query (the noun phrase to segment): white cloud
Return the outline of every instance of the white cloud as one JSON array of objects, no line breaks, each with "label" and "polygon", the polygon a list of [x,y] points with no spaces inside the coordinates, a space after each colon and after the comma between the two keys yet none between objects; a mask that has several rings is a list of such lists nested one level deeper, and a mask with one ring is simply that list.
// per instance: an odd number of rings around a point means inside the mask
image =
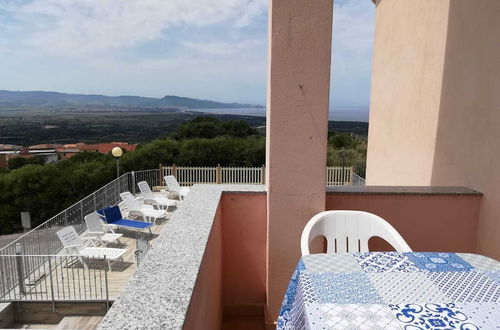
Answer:
[{"label": "white cloud", "polygon": [[195,2],[183,0],[34,0],[27,2],[14,2],[3,6],[3,10],[11,12],[20,24],[24,26],[27,34],[26,43],[42,51],[53,54],[61,55],[77,53],[83,55],[102,53],[118,49],[131,47],[161,38],[164,34],[168,34],[170,28],[182,26],[197,26],[201,27],[221,23],[229,23],[236,27],[242,27],[250,24],[254,17],[264,14],[267,8],[267,0],[199,0]]},{"label": "white cloud", "polygon": [[262,50],[265,49],[267,40],[263,39],[251,39],[247,40],[243,40],[234,42],[222,41],[202,42],[198,42],[186,41],[182,44],[188,49],[202,54],[211,55],[222,55],[241,54],[247,51],[252,51],[258,49]]}]

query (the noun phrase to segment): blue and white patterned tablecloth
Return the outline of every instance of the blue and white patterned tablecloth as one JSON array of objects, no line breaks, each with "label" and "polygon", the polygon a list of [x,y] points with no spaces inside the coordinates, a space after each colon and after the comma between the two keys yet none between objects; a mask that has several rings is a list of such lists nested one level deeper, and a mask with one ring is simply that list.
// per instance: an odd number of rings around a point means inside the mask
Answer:
[{"label": "blue and white patterned tablecloth", "polygon": [[500,329],[500,263],[492,259],[479,255],[462,253],[423,253],[372,252],[366,253],[331,254],[317,254],[305,256],[300,260],[292,276],[281,309],[278,320],[278,329],[467,329]]}]

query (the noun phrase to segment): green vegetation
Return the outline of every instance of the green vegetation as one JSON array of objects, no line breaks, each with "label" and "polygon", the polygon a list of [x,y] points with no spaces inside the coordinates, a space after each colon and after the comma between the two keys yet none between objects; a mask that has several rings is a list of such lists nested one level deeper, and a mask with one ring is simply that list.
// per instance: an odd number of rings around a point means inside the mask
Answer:
[{"label": "green vegetation", "polygon": [[10,159],[9,158],[8,165],[9,169],[16,169],[29,164],[41,165],[45,164],[43,158],[35,156],[35,157],[28,158],[18,157]]},{"label": "green vegetation", "polygon": [[[73,143],[77,142],[96,143],[119,141],[133,143],[145,143],[160,137],[166,138],[175,131],[182,124],[201,116],[199,112],[180,111],[176,109],[135,109],[103,109],[99,110],[85,109],[75,109],[53,110],[48,109],[28,110],[21,109],[4,111],[0,110],[0,144],[11,144],[27,146],[45,143]],[[265,117],[229,115],[214,115],[210,117],[223,121],[243,120],[252,126],[265,126]]]},{"label": "green vegetation", "polygon": [[[15,108],[3,111],[0,105],[0,144],[12,144],[26,146],[47,143],[73,143],[77,142],[96,143],[119,141],[134,143],[146,143],[157,138],[165,138],[177,131],[179,126],[200,116],[200,112],[180,111],[176,109],[154,108],[132,108],[128,109],[120,108],[63,108],[59,109],[41,108],[37,109]],[[209,117],[225,122],[232,121],[240,122],[237,126],[243,121],[253,127],[259,127],[260,134],[264,135],[266,122],[265,117],[222,114],[214,114]],[[366,136],[368,131],[368,123],[360,122],[343,122],[329,121],[329,130],[341,133],[352,133],[362,136]],[[185,129],[180,133],[185,138],[190,134],[189,129]],[[215,135],[197,136],[210,138]]]},{"label": "green vegetation", "polygon": [[[0,172],[0,234],[6,234],[20,230],[20,211],[30,211],[33,224],[39,224],[101,187],[115,178],[115,161],[111,155],[85,152],[77,155],[68,160],[63,160],[55,164],[33,164],[33,158],[28,160],[10,161],[11,170]],[[251,166],[262,166],[265,162],[265,138],[261,135],[245,120],[220,120],[213,117],[199,117],[183,123],[170,135],[139,146],[135,151],[125,153],[120,160],[122,172],[155,168],[161,163],[167,165],[175,163],[180,166]],[[347,133],[330,132],[329,136],[328,165],[349,166],[364,159],[366,155],[366,137]],[[146,125],[142,130],[148,130]]]},{"label": "green vegetation", "polygon": [[72,159],[62,161],[56,164],[37,165],[29,164],[0,175],[0,230],[2,234],[10,233],[20,230],[20,211],[30,211],[33,223],[37,224],[49,218],[84,197],[97,188],[104,185],[112,179],[114,174],[114,161],[112,157],[95,153],[82,162]]},{"label": "green vegetation", "polygon": [[366,157],[367,151],[367,137],[348,133],[340,133],[330,130],[328,140],[328,149],[327,166],[354,166],[357,174],[365,178]]},{"label": "green vegetation", "polygon": [[[0,174],[0,234],[11,233],[20,230],[20,211],[30,211],[33,224],[41,223],[112,180],[115,176],[115,162],[112,156],[91,152],[85,152],[74,156],[68,160],[63,160],[55,164],[33,164],[34,159],[15,158],[10,161],[11,170]],[[136,151],[125,153],[121,159],[122,172],[134,170],[157,168],[159,163],[200,166],[214,166],[220,163],[223,166],[261,166],[265,161],[265,141],[249,124],[242,120],[225,122],[209,117],[201,117],[180,126],[171,137],[156,140],[138,147]],[[213,131],[218,134],[209,134]]]}]

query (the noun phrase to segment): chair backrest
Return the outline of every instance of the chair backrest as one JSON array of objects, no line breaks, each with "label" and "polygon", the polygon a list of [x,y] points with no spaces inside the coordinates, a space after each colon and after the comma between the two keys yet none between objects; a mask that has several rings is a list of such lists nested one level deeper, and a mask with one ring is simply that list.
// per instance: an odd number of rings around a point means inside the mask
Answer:
[{"label": "chair backrest", "polygon": [[120,192],[120,196],[123,201],[124,202],[126,207],[131,211],[133,210],[136,211],[141,209],[141,205],[130,192],[126,191],[121,193]]},{"label": "chair backrest", "polygon": [[123,219],[121,212],[118,206],[111,206],[113,207],[108,207],[101,210],[99,211],[102,211],[102,214],[107,223],[111,224],[116,221],[119,220]]},{"label": "chair backrest", "polygon": [[64,248],[75,248],[79,249],[83,247],[82,241],[80,237],[73,226],[69,226],[62,229],[57,232],[57,235],[62,244]]},{"label": "chair backrest", "polygon": [[142,182],[138,182],[137,184],[141,192],[141,194],[148,198],[148,197],[153,199],[154,195],[150,187],[146,181],[140,181]]},{"label": "chair backrest", "polygon": [[104,232],[104,229],[98,213],[96,212],[92,212],[84,217],[85,222],[89,231],[92,232]]},{"label": "chair backrest", "polygon": [[164,177],[167,186],[170,191],[175,191],[179,192],[181,188],[180,185],[177,180],[173,175],[168,175]]},{"label": "chair backrest", "polygon": [[411,252],[412,250],[398,232],[386,221],[380,217],[371,213],[360,211],[356,211],[335,210],[321,212],[309,220],[304,229],[301,238],[301,247],[302,255],[309,255],[309,243],[317,236],[324,236],[327,240],[327,253],[358,252],[368,252],[368,242],[371,237],[375,236],[380,237],[385,240],[395,248],[398,252]]}]

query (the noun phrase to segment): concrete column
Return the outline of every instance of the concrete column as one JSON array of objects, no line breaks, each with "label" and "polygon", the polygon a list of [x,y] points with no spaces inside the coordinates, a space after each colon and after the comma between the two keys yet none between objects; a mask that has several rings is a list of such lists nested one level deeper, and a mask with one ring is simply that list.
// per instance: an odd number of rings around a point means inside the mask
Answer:
[{"label": "concrete column", "polygon": [[267,140],[266,157],[268,246],[267,261],[267,323],[275,322],[288,283],[300,255],[300,236],[304,226],[313,215],[325,209],[325,193],[329,94],[333,0],[271,0],[269,14],[269,53],[267,115]]}]

